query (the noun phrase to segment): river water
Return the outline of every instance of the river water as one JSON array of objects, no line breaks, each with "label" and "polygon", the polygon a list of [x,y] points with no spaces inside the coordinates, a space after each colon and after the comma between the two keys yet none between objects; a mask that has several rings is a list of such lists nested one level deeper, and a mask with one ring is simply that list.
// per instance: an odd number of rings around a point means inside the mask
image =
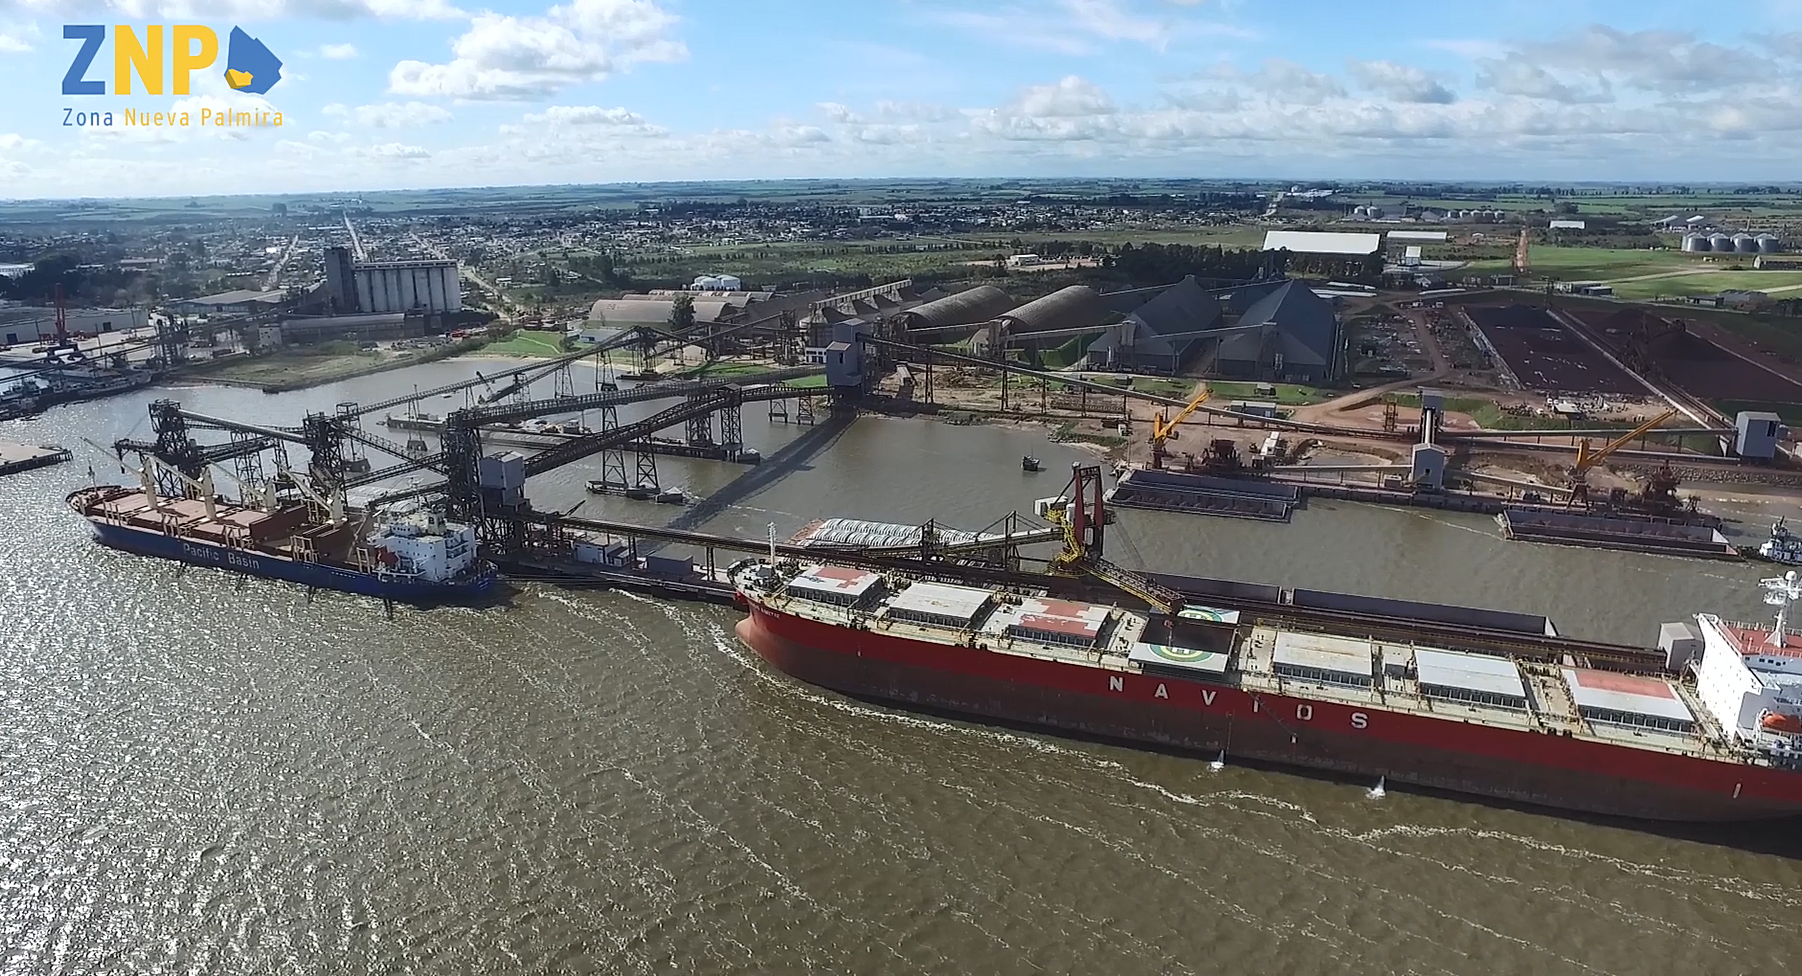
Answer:
[{"label": "river water", "polygon": [[[1802,848],[1785,828],[1641,829],[1254,769],[900,713],[797,685],[737,646],[728,609],[528,585],[501,609],[383,613],[379,604],[118,554],[95,546],[60,497],[108,464],[82,449],[75,463],[0,480],[0,972],[1189,973],[1715,974],[1787,971],[1802,943]],[[1179,571],[1544,613],[1573,635],[1647,643],[1660,623],[1700,609],[1761,618],[1753,567],[1505,543],[1482,518],[1320,503],[1283,526],[1128,511],[1110,541],[1115,559]],[[814,435],[746,417],[747,440],[771,454],[801,433],[814,439],[753,491],[723,491],[744,468],[667,463],[664,480],[719,498],[710,526],[758,535],[830,515],[981,525],[1058,488],[1072,453],[1035,432],[872,418]],[[175,391],[193,409],[268,423],[295,423],[303,411],[468,375],[469,364],[447,363],[279,397],[223,388]],[[147,432],[143,405],[160,392],[60,408],[35,421],[0,425],[0,437],[70,444]],[[594,461],[533,486],[540,504],[573,505]],[[666,520],[671,508],[608,498],[584,512]],[[1047,474],[1020,473],[1022,453],[1045,457]]]}]

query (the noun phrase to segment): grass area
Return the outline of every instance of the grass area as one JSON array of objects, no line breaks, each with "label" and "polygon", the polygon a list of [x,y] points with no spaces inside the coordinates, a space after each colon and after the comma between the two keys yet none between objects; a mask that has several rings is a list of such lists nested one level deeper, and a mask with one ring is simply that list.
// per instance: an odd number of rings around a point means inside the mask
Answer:
[{"label": "grass area", "polygon": [[564,352],[560,334],[535,331],[517,330],[502,340],[491,342],[485,347],[484,352],[499,355],[528,357],[549,356],[559,355]]},{"label": "grass area", "polygon": [[786,385],[799,389],[824,389],[827,384],[827,378],[823,375],[816,375],[786,381]]},{"label": "grass area", "polygon": [[[1560,280],[1610,280],[1646,274],[1653,274],[1704,266],[1699,258],[1679,251],[1548,246],[1533,246],[1529,255],[1533,275],[1550,275]],[[1512,271],[1511,250],[1510,257],[1474,260],[1464,269],[1474,273],[1508,273]]]},{"label": "grass area", "polygon": [[775,367],[761,364],[728,362],[716,360],[694,367],[674,371],[669,375],[686,379],[699,379],[711,377],[721,377],[766,372]]},{"label": "grass area", "polygon": [[355,343],[334,342],[308,347],[299,347],[253,357],[236,357],[193,368],[187,375],[206,378],[229,385],[256,387],[268,393],[283,392],[440,360],[482,349],[487,342],[482,337],[435,347],[424,351],[401,354],[358,349]]},{"label": "grass area", "polygon": [[[1266,227],[1236,225],[1218,226],[1178,226],[1164,227],[1150,226],[1136,228],[1102,229],[1061,232],[1022,232],[1016,236],[1029,253],[1034,242],[1049,241],[1071,242],[1084,240],[1109,245],[1117,245],[1130,242],[1136,246],[1149,243],[1241,247],[1260,247],[1265,239]],[[1014,236],[1001,239],[989,236],[968,235],[957,240],[976,242],[1012,241]]]},{"label": "grass area", "polygon": [[1740,400],[1712,400],[1711,405],[1731,418],[1740,411],[1759,411],[1776,413],[1782,420],[1784,424],[1792,429],[1802,429],[1802,405]]},{"label": "grass area", "polygon": [[[1275,384],[1277,395],[1274,401],[1283,406],[1299,406],[1322,402],[1333,397],[1333,392],[1312,387],[1292,384]],[[1209,380],[1208,384],[1215,400],[1266,400],[1271,399],[1256,393],[1256,383]]]},{"label": "grass area", "polygon": [[1134,377],[1130,386],[1132,390],[1158,396],[1187,399],[1194,393],[1195,381],[1186,379],[1173,379]]},{"label": "grass area", "polygon": [[[1445,411],[1469,415],[1481,428],[1495,430],[1540,430],[1553,431],[1570,428],[1571,424],[1563,418],[1540,416],[1521,416],[1504,412],[1492,401],[1480,398],[1464,397],[1448,397],[1443,400]],[[1400,394],[1392,396],[1401,409],[1418,410],[1421,398],[1414,394]],[[1604,427],[1612,425],[1601,422],[1591,424],[1585,421],[1585,426]],[[1631,427],[1623,426],[1623,430]]]},{"label": "grass area", "polygon": [[[1649,299],[1709,295],[1728,289],[1756,291],[1802,285],[1802,272],[1747,270],[1695,274],[1622,283],[1613,286],[1617,297],[1632,299]],[[1787,293],[1779,292],[1779,297],[1785,297]]]},{"label": "grass area", "polygon": [[1058,428],[1051,437],[1052,441],[1062,443],[1090,443],[1110,449],[1122,447],[1127,444],[1127,438],[1117,435],[1079,431],[1074,423],[1067,423]]}]

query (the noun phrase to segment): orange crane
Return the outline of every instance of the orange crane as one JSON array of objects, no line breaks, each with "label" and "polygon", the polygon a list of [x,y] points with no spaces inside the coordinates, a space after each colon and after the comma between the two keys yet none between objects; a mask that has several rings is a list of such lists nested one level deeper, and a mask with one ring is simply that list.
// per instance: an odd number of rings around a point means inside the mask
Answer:
[{"label": "orange crane", "polygon": [[1164,408],[1160,406],[1153,418],[1150,438],[1151,450],[1151,469],[1160,469],[1166,452],[1165,447],[1166,441],[1177,437],[1177,428],[1204,403],[1210,398],[1211,392],[1205,384],[1201,389],[1175,417],[1167,420]]},{"label": "orange crane", "polygon": [[1673,407],[1595,450],[1590,450],[1590,441],[1586,438],[1579,441],[1576,461],[1570,472],[1571,505],[1588,502],[1587,476],[1590,470],[1614,452],[1660,425],[1678,413],[1677,408]]},{"label": "orange crane", "polygon": [[1524,227],[1521,230],[1514,256],[1513,264],[1516,275],[1524,276],[1528,273],[1530,265],[1529,260],[1529,229]]}]

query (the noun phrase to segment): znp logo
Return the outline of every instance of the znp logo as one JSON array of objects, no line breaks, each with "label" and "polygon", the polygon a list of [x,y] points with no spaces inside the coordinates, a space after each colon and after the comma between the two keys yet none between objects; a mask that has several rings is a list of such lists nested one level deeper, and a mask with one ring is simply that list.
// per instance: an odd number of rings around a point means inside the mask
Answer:
[{"label": "znp logo", "polygon": [[[219,41],[212,28],[202,25],[145,25],[141,34],[130,25],[113,26],[111,92],[105,79],[87,77],[110,33],[105,25],[64,25],[63,38],[82,42],[61,84],[65,96],[135,95],[133,75],[145,95],[190,95],[192,72],[213,67],[218,59]],[[224,79],[230,89],[256,95],[266,94],[281,78],[282,62],[260,41],[234,26],[230,34]],[[236,126],[282,125],[280,112],[218,110],[203,106],[198,114],[201,125]],[[193,114],[185,111],[159,112],[129,108],[121,110],[126,124],[175,125],[193,125]],[[64,125],[114,125],[112,111],[80,112],[66,107]]]}]

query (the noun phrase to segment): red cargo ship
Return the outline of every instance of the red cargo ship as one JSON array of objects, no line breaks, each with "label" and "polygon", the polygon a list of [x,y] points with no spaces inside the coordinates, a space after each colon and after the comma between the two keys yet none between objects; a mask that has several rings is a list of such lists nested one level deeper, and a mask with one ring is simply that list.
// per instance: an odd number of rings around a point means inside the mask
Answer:
[{"label": "red cargo ship", "polygon": [[[1167,618],[1033,594],[949,585],[827,564],[775,566],[761,562],[738,568],[733,580],[749,616],[737,626],[741,639],[777,668],[804,681],[854,696],[1107,737],[1260,760],[1559,808],[1657,820],[1724,821],[1786,817],[1802,811],[1802,636],[1787,632],[1784,613],[1773,630],[1728,623],[1705,613],[1674,637],[1682,674],[1631,674],[1513,660],[1501,652],[1475,653],[1295,629],[1219,609],[1188,607]],[[1765,584],[1783,605],[1802,596],[1793,574]]]}]

